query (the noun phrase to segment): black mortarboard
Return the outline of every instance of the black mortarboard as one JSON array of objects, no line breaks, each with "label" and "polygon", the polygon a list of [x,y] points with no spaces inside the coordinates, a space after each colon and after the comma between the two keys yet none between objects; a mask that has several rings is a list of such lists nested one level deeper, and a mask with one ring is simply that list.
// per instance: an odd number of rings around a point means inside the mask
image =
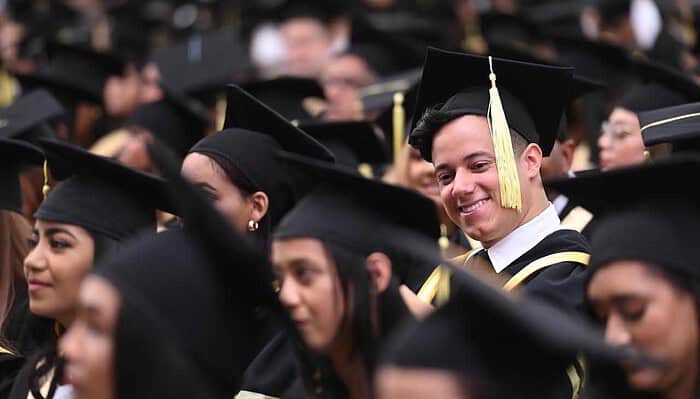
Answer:
[{"label": "black mortarboard", "polygon": [[643,60],[634,61],[634,72],[642,81],[633,85],[615,105],[636,113],[664,107],[679,105],[700,100],[700,86],[690,76],[667,66]]},{"label": "black mortarboard", "polygon": [[[554,144],[555,136],[571,90],[573,68],[541,65],[493,58],[493,71],[496,75],[496,82],[509,126],[516,131],[529,142],[539,144],[545,156],[549,154]],[[486,116],[489,108],[490,67],[488,57],[473,55],[430,48],[425,63],[413,120],[413,129],[425,111],[439,105],[441,110],[458,115],[472,114]],[[431,160],[432,142],[434,133],[424,136],[413,131],[410,136],[409,143],[421,151],[422,156],[427,160]]]},{"label": "black mortarboard", "polygon": [[[280,222],[274,234],[275,239],[306,237],[314,238],[350,249],[361,255],[367,255],[374,251],[401,251],[404,243],[401,237],[405,235],[423,237],[426,242],[432,242],[435,256],[439,254],[437,242],[440,235],[439,222],[434,204],[427,198],[411,190],[366,178],[350,169],[306,158],[293,154],[286,153],[280,155],[291,165],[301,169],[304,173],[310,175],[318,185],[316,189],[301,200]],[[410,279],[409,275],[417,274],[424,275],[426,271],[399,269],[397,274],[401,280]]]},{"label": "black mortarboard", "polygon": [[554,1],[539,2],[536,4],[528,6],[523,12],[536,23],[547,28],[545,29],[572,35],[582,34],[580,17],[583,10],[586,6],[586,2],[564,2],[553,0]]},{"label": "black mortarboard", "polygon": [[[406,71],[386,77],[372,84],[360,88],[359,94],[361,99],[364,112],[370,112],[384,110],[390,110],[394,104],[394,94],[399,93],[404,94],[404,99],[405,107],[410,114],[417,95],[418,87],[422,72],[419,68],[415,70]],[[407,97],[412,97],[414,101],[407,101]]]},{"label": "black mortarboard", "polygon": [[349,121],[347,122],[312,122],[298,125],[300,129],[304,131],[324,145],[334,154],[337,164],[350,167],[357,167],[360,163],[374,164],[385,163],[388,158],[386,146],[370,122],[364,121]]},{"label": "black mortarboard", "polygon": [[7,138],[14,138],[32,141],[41,138],[50,138],[54,136],[54,132],[48,123],[65,114],[63,108],[54,97],[46,91],[41,89],[26,93],[9,106],[5,108],[0,108],[0,137]]},{"label": "black mortarboard", "polygon": [[[700,158],[691,154],[678,154],[672,158],[641,165],[615,169],[603,172],[596,171],[572,178],[554,180],[545,184],[596,214],[596,219],[601,219],[593,230],[591,268],[595,269],[615,260],[640,260],[698,276],[700,272],[695,261],[699,255],[696,240],[700,230],[700,209],[698,205],[698,194],[692,182],[700,171]],[[630,234],[630,232],[643,232],[643,234]]]},{"label": "black mortarboard", "polygon": [[673,146],[673,151],[678,152],[692,150],[696,152],[700,152],[700,103],[691,103],[672,107],[668,107],[639,113],[638,115],[644,142],[647,147],[662,143],[671,143]]},{"label": "black mortarboard", "polygon": [[541,42],[545,40],[545,36],[540,26],[533,21],[528,16],[517,14],[518,15],[493,12],[490,12],[479,15],[479,21],[482,33],[487,43],[498,43],[511,45],[522,48],[528,48],[533,45]]},{"label": "black mortarboard", "polygon": [[316,80],[312,79],[297,77],[281,77],[271,80],[255,81],[247,83],[241,86],[244,90],[275,111],[291,121],[295,120],[300,121],[311,119],[315,117],[308,102],[325,98],[323,89]]},{"label": "black mortarboard", "polygon": [[[568,104],[570,105],[578,99],[598,90],[601,90],[607,87],[604,83],[579,75],[575,74],[573,78],[573,83],[572,92]],[[566,112],[562,117],[556,139],[558,142],[562,142],[566,140],[568,136],[567,127],[567,116]]]},{"label": "black mortarboard", "polygon": [[286,211],[293,205],[301,179],[276,157],[277,151],[283,150],[331,162],[335,159],[331,152],[316,140],[296,127],[279,114],[236,85],[228,85],[228,91],[226,116],[224,130],[207,136],[192,147],[191,152],[215,155],[226,159],[235,165],[248,180],[270,197],[270,212],[273,226]]},{"label": "black mortarboard", "polygon": [[250,73],[251,65],[245,46],[241,43],[241,38],[237,31],[228,29],[220,31],[194,35],[181,43],[172,47],[157,49],[152,53],[151,60],[158,66],[164,83],[175,90],[194,97],[210,106],[216,99],[216,94],[225,90],[225,84],[245,78]]},{"label": "black mortarboard", "polygon": [[150,227],[155,231],[156,221],[155,210],[160,209],[168,211],[172,210],[165,195],[164,180],[128,167],[113,160],[92,154],[78,147],[52,140],[40,140],[39,142],[46,155],[53,177],[64,181],[51,190],[34,215],[39,219],[77,225],[90,231],[99,233],[116,240],[121,240],[136,233],[145,228]]},{"label": "black mortarboard", "polygon": [[42,87],[47,89],[60,100],[69,99],[101,104],[103,100],[103,89],[109,76],[122,74],[125,66],[123,60],[113,54],[98,51],[79,45],[68,45],[51,42],[48,47],[48,62],[39,68],[38,72],[28,75],[17,75],[24,89],[29,89]]},{"label": "black mortarboard", "polygon": [[[117,336],[128,327],[121,322],[139,321],[139,328],[131,336],[137,343],[150,342],[160,346],[160,339],[152,340],[151,332],[167,333],[165,342],[172,345],[173,352],[177,353],[218,397],[230,397],[238,391],[242,374],[260,348],[260,321],[256,314],[260,306],[277,307],[277,297],[272,288],[272,268],[264,253],[253,250],[210,204],[203,194],[180,177],[177,163],[160,145],[149,147],[154,161],[171,182],[171,195],[179,211],[187,219],[184,228],[146,236],[125,247],[117,255],[95,267],[95,274],[105,278],[120,291],[122,302]],[[153,383],[144,379],[144,374],[148,375],[150,362],[158,363],[159,359],[141,358],[137,354],[116,356],[116,385],[126,391],[119,393],[121,397],[141,396],[144,388],[137,382]],[[164,363],[163,367],[176,370],[181,364]],[[128,359],[141,361],[129,365]],[[132,342],[120,342],[131,347]],[[156,384],[169,384],[167,380]]]},{"label": "black mortarboard", "polygon": [[555,34],[550,36],[554,43],[559,62],[575,67],[577,71],[596,80],[605,82],[611,87],[624,86],[629,79],[629,72],[632,64],[627,50],[619,46],[590,40],[581,36]]},{"label": "black mortarboard", "polygon": [[565,313],[551,305],[532,299],[521,298],[517,301],[486,285],[461,270],[453,268],[455,277],[464,289],[447,304],[416,324],[407,327],[393,338],[381,361],[385,366],[414,369],[434,369],[448,372],[464,379],[465,385],[479,392],[487,392],[497,397],[549,397],[564,377],[565,371],[581,353],[597,360],[610,362],[629,361],[633,363],[647,361],[627,348],[616,348],[606,343],[602,333],[583,320]]},{"label": "black mortarboard", "polygon": [[0,138],[0,209],[21,212],[22,202],[22,195],[18,176],[24,166],[31,165],[41,165],[44,159],[43,155],[40,149],[30,144],[21,141],[8,139]]},{"label": "black mortarboard", "polygon": [[621,18],[630,14],[632,0],[597,0],[595,3],[597,9],[604,24],[615,24]]},{"label": "black mortarboard", "polygon": [[203,105],[196,100],[181,94],[173,90],[164,88],[164,98],[158,101],[141,105],[131,114],[125,126],[137,126],[145,129],[165,143],[180,156],[184,157],[192,146],[203,137],[208,124],[207,112]]},{"label": "black mortarboard", "polygon": [[309,0],[283,0],[276,10],[276,14],[282,22],[294,18],[311,18],[316,19],[324,23],[330,22],[334,18],[346,11],[346,6],[343,1]]},{"label": "black mortarboard", "polygon": [[424,48],[400,36],[382,32],[365,19],[355,18],[352,23],[352,33],[349,47],[344,53],[355,55],[363,59],[378,78],[389,75],[394,75],[407,70],[420,67],[424,58]]}]

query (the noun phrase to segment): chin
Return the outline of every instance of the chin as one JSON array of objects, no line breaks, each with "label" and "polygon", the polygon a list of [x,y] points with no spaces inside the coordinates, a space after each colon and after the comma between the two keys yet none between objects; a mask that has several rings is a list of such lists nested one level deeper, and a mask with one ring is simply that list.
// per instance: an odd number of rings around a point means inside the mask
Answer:
[{"label": "chin", "polygon": [[662,376],[658,370],[646,369],[627,370],[627,378],[629,386],[635,390],[644,391],[657,391],[662,388],[661,384]]}]

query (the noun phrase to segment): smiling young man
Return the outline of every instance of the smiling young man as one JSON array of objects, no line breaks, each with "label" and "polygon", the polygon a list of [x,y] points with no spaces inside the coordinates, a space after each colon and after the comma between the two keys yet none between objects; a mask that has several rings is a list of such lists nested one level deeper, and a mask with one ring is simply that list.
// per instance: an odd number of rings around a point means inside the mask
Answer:
[{"label": "smiling young man", "polygon": [[[507,291],[520,289],[568,309],[578,309],[583,299],[582,283],[589,254],[589,246],[578,232],[561,228],[556,210],[547,198],[540,173],[543,158],[551,151],[560,120],[572,88],[572,69],[519,62],[430,49],[425,63],[414,123],[409,143],[420,151],[422,156],[435,165],[440,192],[447,214],[462,231],[482,243],[483,247],[466,254],[463,259],[466,269]],[[438,267],[418,294],[424,299],[439,304],[449,299],[449,290],[461,289],[457,285],[448,283],[450,276],[445,269]]]}]

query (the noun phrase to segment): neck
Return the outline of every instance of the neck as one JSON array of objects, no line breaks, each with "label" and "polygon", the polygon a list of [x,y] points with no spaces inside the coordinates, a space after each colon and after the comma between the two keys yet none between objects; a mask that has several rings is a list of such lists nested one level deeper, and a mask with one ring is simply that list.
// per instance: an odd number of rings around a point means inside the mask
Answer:
[{"label": "neck", "polygon": [[350,399],[364,399],[368,397],[368,390],[365,367],[362,355],[358,353],[352,353],[349,345],[342,345],[344,346],[333,352],[330,357],[335,371],[348,391]]},{"label": "neck", "polygon": [[76,316],[76,312],[68,312],[68,313],[55,318],[55,321],[61,325],[64,329],[68,329],[74,320]]},{"label": "neck", "polygon": [[526,224],[544,212],[549,207],[549,202],[546,195],[543,190],[538,190],[530,196],[529,201],[523,201],[523,209],[521,212],[521,218],[518,224],[504,236],[487,242],[482,240],[482,244],[485,249],[489,248],[505,238],[516,229]]}]

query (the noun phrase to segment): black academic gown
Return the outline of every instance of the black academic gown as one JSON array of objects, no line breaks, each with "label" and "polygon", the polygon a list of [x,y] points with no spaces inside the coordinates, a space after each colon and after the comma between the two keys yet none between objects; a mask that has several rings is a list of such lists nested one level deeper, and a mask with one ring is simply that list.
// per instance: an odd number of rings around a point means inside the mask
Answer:
[{"label": "black academic gown", "polygon": [[301,381],[298,371],[292,343],[286,332],[282,331],[273,338],[258,355],[247,369],[243,377],[242,392],[239,397],[244,397],[244,392],[256,393],[278,398],[303,398],[303,389],[301,391],[302,396],[296,396],[293,389],[296,381]]}]

